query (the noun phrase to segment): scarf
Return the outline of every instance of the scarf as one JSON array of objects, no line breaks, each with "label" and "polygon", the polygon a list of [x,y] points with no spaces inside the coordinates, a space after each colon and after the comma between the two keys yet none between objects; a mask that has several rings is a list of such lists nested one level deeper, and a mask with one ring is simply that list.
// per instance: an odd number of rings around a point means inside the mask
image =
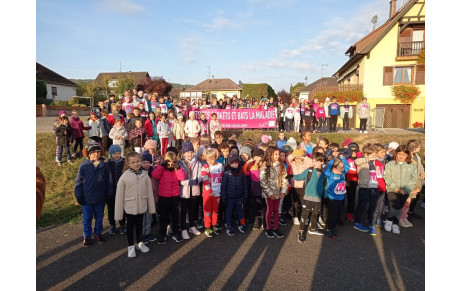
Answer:
[{"label": "scarf", "polygon": [[139,171],[136,171],[131,168],[129,168],[130,171],[136,175],[136,177],[139,177],[142,173],[142,168],[139,169]]}]

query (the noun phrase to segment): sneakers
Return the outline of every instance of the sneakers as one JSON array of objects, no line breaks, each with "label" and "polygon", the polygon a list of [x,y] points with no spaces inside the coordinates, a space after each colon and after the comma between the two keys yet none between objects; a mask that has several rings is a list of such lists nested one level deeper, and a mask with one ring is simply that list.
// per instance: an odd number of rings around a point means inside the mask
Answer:
[{"label": "sneakers", "polygon": [[279,224],[284,226],[287,225],[286,221],[281,217],[279,217]]},{"label": "sneakers", "polygon": [[214,234],[212,229],[210,228],[206,228],[205,231],[205,235],[208,237],[213,237],[213,233]]},{"label": "sneakers", "polygon": [[278,229],[274,229],[273,232],[274,235],[278,238],[283,238],[284,236]]},{"label": "sneakers", "polygon": [[298,218],[296,217],[294,217],[293,220],[294,225],[300,225],[300,222]]},{"label": "sneakers", "polygon": [[238,225],[238,229],[241,233],[245,233],[246,229],[246,226],[244,225],[240,225],[239,227]]},{"label": "sneakers", "polygon": [[178,243],[182,242],[183,240],[183,239],[180,233],[174,235],[172,235],[172,239]]},{"label": "sneakers", "polygon": [[147,234],[149,235],[145,235],[144,238],[148,240],[148,242],[152,242],[156,241],[157,238],[153,235],[151,234]]},{"label": "sneakers", "polygon": [[125,233],[126,235],[126,227],[127,226],[123,225],[119,227],[119,230],[120,234],[124,235]]},{"label": "sneakers", "polygon": [[390,232],[392,231],[392,228],[393,222],[389,220],[386,220],[384,223],[384,227],[385,231]]},{"label": "sneakers", "polygon": [[398,225],[394,224],[392,226],[392,232],[396,234],[400,234],[400,229]]},{"label": "sneakers", "polygon": [[149,240],[144,236],[142,240],[142,243],[145,245],[149,243]]},{"label": "sneakers", "polygon": [[316,228],[322,230],[325,228],[318,222],[316,224]]},{"label": "sneakers", "polygon": [[189,240],[190,238],[189,234],[188,236],[188,231],[186,230],[182,230],[182,238],[186,240]]},{"label": "sneakers", "polygon": [[220,235],[220,228],[218,226],[214,226],[212,229],[213,233],[216,235]]},{"label": "sneakers", "polygon": [[204,227],[202,223],[199,221],[198,220],[195,224],[197,229],[202,229]]},{"label": "sneakers", "polygon": [[407,219],[403,219],[405,220],[400,220],[399,222],[399,226],[406,227],[413,227],[413,224]]},{"label": "sneakers", "polygon": [[320,230],[315,229],[311,229],[311,227],[308,231],[309,234],[322,235],[324,235],[324,233],[319,231]]},{"label": "sneakers", "polygon": [[166,242],[166,236],[161,236],[161,234],[158,240],[158,244],[161,245],[165,244]]},{"label": "sneakers", "polygon": [[83,247],[87,247],[91,246],[91,238],[89,237],[84,237],[84,239],[82,245]]},{"label": "sneakers", "polygon": [[232,230],[234,229],[230,227],[226,229],[226,231],[227,235],[232,236],[236,235],[235,234],[234,230]]},{"label": "sneakers", "polygon": [[360,129],[359,133],[363,133],[362,129],[361,131]]},{"label": "sneakers", "polygon": [[375,236],[376,236],[376,234],[375,230],[373,226],[369,226],[368,231],[370,235]]},{"label": "sneakers", "polygon": [[327,230],[326,233],[327,236],[332,239],[335,239],[336,237],[335,233],[331,230]]},{"label": "sneakers", "polygon": [[369,133],[365,130],[365,131],[362,132],[368,134],[366,133]]},{"label": "sneakers", "polygon": [[353,215],[352,213],[348,213],[347,216],[347,222],[352,222],[354,220]]},{"label": "sneakers", "polygon": [[196,237],[197,236],[201,234],[201,232],[197,230],[198,229],[194,226],[192,226],[189,230],[189,232],[193,233]]},{"label": "sneakers", "polygon": [[128,257],[131,258],[132,258],[136,257],[135,246],[133,245],[131,246],[129,246],[128,249]]},{"label": "sneakers", "polygon": [[114,226],[116,225],[112,225],[110,226],[109,235],[111,236],[115,235],[117,231],[116,227]]},{"label": "sneakers", "polygon": [[251,229],[256,230],[260,230],[262,223],[262,219],[258,217],[256,217],[254,221],[253,228]]},{"label": "sneakers", "polygon": [[298,242],[303,243],[305,243],[306,239],[306,235],[304,231],[299,231],[298,234]]},{"label": "sneakers", "polygon": [[363,232],[368,232],[369,230],[368,228],[364,226],[360,223],[354,223],[353,228]]},{"label": "sneakers", "polygon": [[60,166],[62,165],[62,162],[59,161],[57,162],[59,167]]},{"label": "sneakers", "polygon": [[142,252],[142,253],[146,253],[149,252],[149,248],[146,246],[145,245],[143,242],[138,243],[136,246],[135,244],[135,249],[136,249]]},{"label": "sneakers", "polygon": [[168,225],[167,227],[167,231],[166,235],[169,236],[173,235],[172,234],[172,230],[171,225]]},{"label": "sneakers", "polygon": [[71,156],[72,158],[76,158],[77,157],[77,153],[73,153]]},{"label": "sneakers", "polygon": [[320,215],[318,221],[322,228],[323,228],[327,225],[326,224],[321,216]]},{"label": "sneakers", "polygon": [[101,245],[106,242],[105,238],[101,235],[95,235],[95,239],[98,244]]},{"label": "sneakers", "polygon": [[271,229],[267,229],[266,228],[265,233],[268,238],[273,238],[275,237],[272,230]]}]

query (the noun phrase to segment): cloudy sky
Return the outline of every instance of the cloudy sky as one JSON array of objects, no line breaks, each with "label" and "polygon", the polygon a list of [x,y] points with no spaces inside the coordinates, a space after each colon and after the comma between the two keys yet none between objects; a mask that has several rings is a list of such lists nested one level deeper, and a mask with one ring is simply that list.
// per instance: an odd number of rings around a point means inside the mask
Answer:
[{"label": "cloudy sky", "polygon": [[[152,76],[162,76],[170,82],[194,85],[206,79],[209,73],[217,78],[231,78],[236,84],[240,80],[244,83],[268,83],[277,91],[284,89],[289,90],[290,85],[299,82],[311,83],[322,76],[331,76],[348,60],[344,54],[348,47],[372,30],[371,17],[378,15],[377,27],[383,24],[389,17],[389,0],[325,0],[319,1],[307,0],[189,1],[121,0],[71,1],[40,0],[36,2],[36,61],[70,79],[94,79],[99,72],[116,72],[123,71],[147,71]],[[398,0],[397,8],[401,7],[406,0]]]}]

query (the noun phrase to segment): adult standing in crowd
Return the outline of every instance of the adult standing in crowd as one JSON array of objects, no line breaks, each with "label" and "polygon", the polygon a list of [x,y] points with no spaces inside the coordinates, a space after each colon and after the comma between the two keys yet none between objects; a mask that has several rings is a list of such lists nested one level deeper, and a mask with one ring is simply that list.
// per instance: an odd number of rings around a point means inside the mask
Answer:
[{"label": "adult standing in crowd", "polygon": [[367,99],[368,98],[364,97],[363,98],[359,104],[357,106],[357,113],[360,120],[359,134],[360,133],[369,133],[366,131],[367,121],[367,120],[370,116],[370,106],[368,102],[367,104]]}]

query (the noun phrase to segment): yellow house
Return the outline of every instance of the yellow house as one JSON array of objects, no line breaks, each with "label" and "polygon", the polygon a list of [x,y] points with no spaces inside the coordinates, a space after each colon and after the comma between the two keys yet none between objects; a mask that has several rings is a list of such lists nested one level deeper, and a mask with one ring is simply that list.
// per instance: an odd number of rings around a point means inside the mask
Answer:
[{"label": "yellow house", "polygon": [[[391,0],[390,5],[390,17],[385,23],[351,46],[344,54],[349,54],[349,59],[333,76],[337,78],[339,84],[362,84],[364,94],[372,108],[379,107],[385,108],[384,121],[383,127],[390,128],[410,128],[415,121],[425,123],[425,65],[417,65],[418,54],[425,49],[425,0],[410,0],[396,12],[396,0]],[[391,87],[400,85],[416,85],[420,92],[413,104],[402,104],[393,97]]]},{"label": "yellow house", "polygon": [[223,79],[215,79],[213,75],[211,79],[207,79],[200,83],[194,86],[189,88],[182,92],[180,92],[180,97],[185,98],[189,97],[193,100],[198,99],[209,97],[210,100],[215,97],[219,100],[228,97],[232,98],[235,94],[239,99],[241,96],[242,88],[235,83],[230,79],[227,78]]}]

